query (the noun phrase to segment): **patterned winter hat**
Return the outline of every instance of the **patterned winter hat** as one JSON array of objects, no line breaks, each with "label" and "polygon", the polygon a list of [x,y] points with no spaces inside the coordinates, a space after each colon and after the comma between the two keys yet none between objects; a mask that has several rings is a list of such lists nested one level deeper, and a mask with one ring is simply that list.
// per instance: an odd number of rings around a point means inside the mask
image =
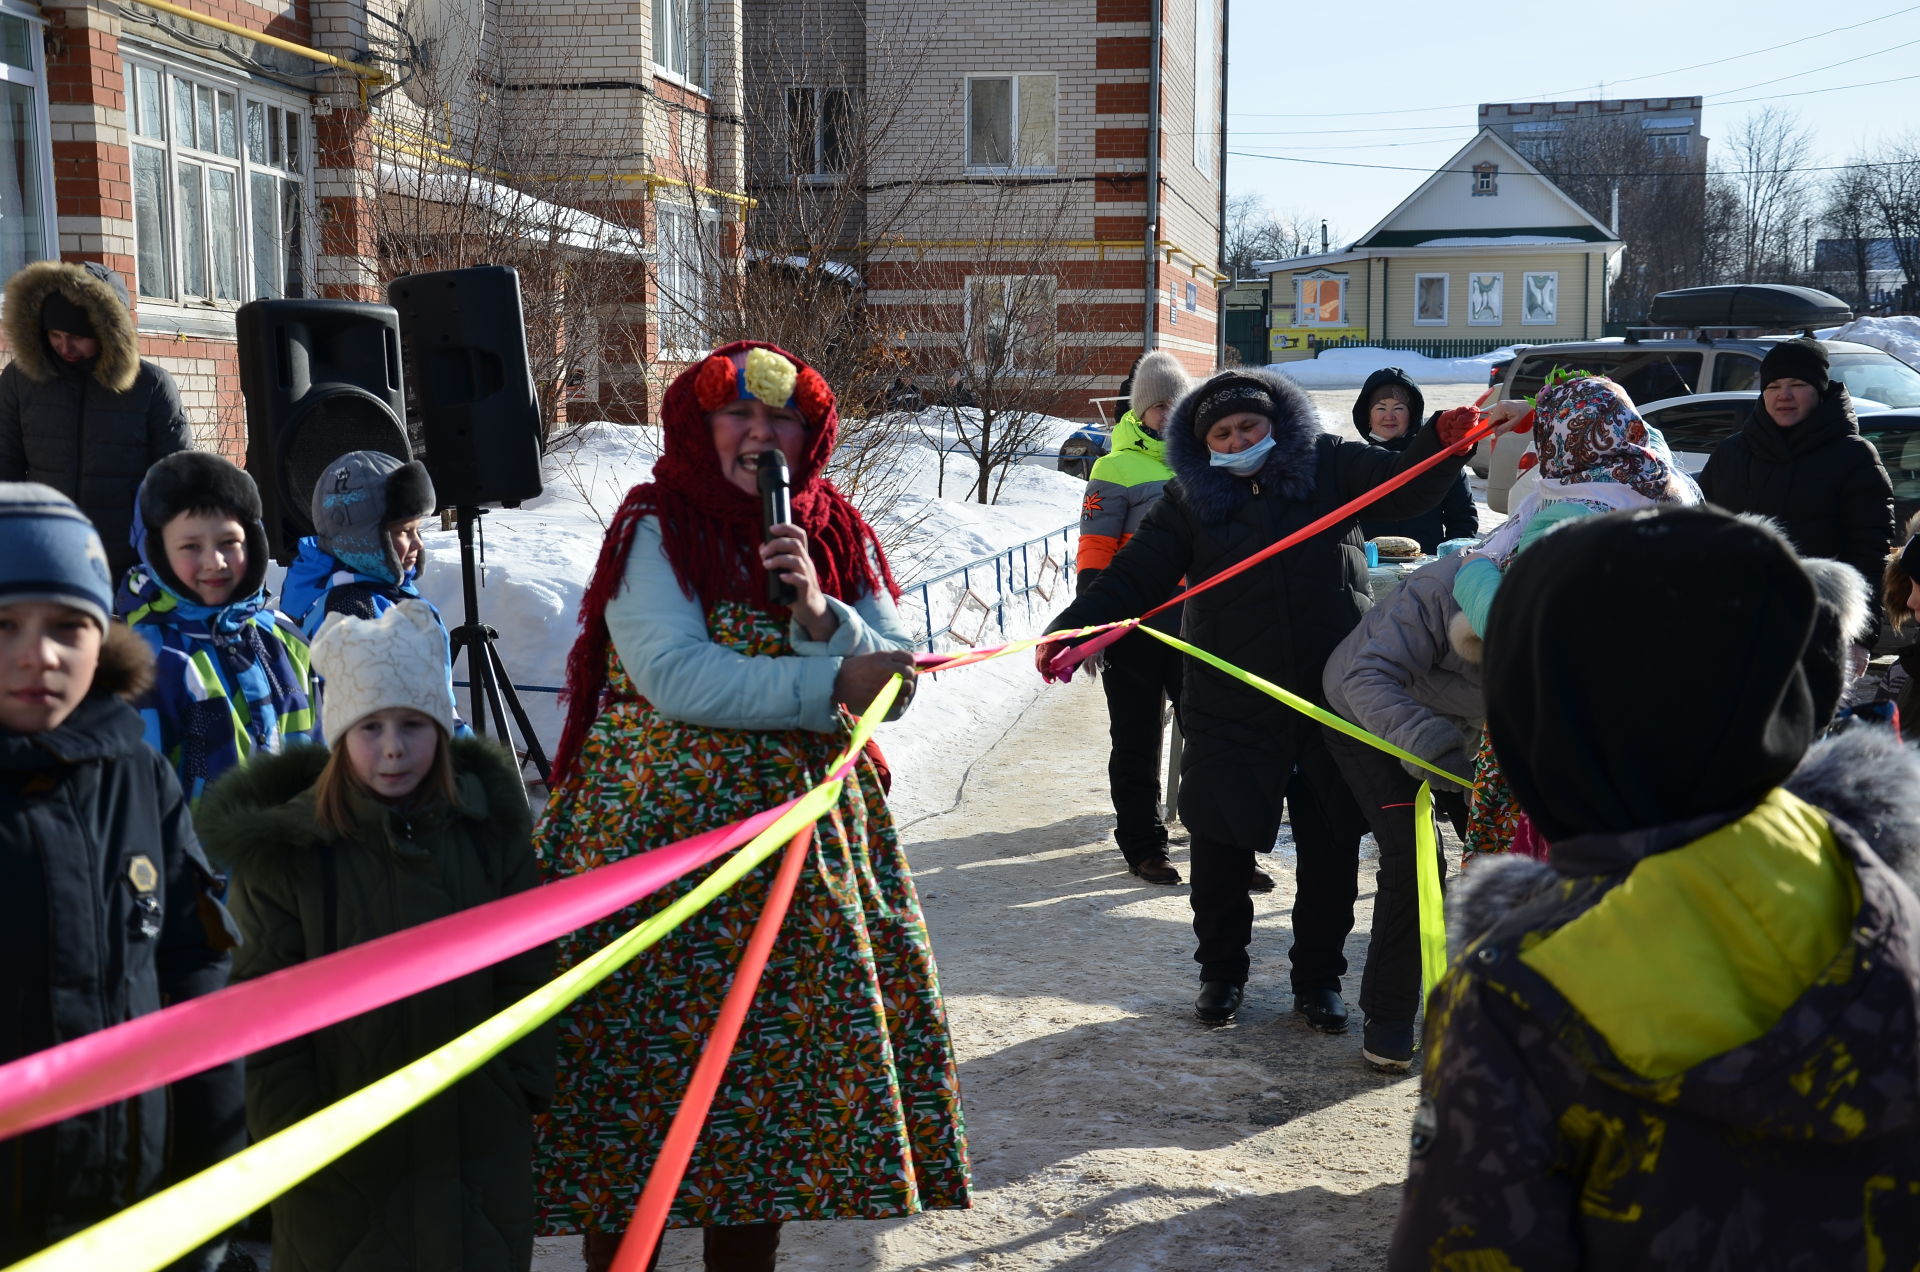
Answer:
[{"label": "patterned winter hat", "polygon": [[1195,390],[1198,397],[1192,415],[1194,436],[1203,442],[1213,424],[1228,416],[1241,413],[1257,413],[1276,423],[1279,416],[1279,406],[1272,394],[1259,380],[1237,372],[1224,372],[1215,376]]},{"label": "patterned winter hat", "polygon": [[448,681],[449,650],[446,633],[428,603],[405,599],[371,620],[335,613],[322,624],[311,645],[313,666],[325,680],[323,728],[336,745],[360,720],[380,710],[405,707],[428,716],[450,737],[454,728],[453,704]]}]

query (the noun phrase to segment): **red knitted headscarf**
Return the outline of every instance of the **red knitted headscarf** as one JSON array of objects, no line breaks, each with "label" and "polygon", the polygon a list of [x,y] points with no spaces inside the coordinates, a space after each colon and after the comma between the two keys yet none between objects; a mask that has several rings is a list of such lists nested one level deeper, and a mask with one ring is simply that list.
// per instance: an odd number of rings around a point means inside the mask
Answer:
[{"label": "red knitted headscarf", "polygon": [[786,385],[785,370],[761,357],[748,362],[749,350],[767,350],[796,368],[789,398],[769,406],[790,406],[802,413],[807,429],[805,449],[793,467],[792,518],[808,534],[809,550],[823,593],[849,603],[885,588],[896,600],[900,593],[876,536],[854,506],[822,473],[835,443],[838,419],[834,395],[820,374],[799,358],[771,344],[743,340],[717,350],[676,377],[662,399],[663,451],[650,481],[631,489],[608,531],[580,610],[580,633],[568,657],[565,702],[567,716],[552,770],[555,785],[569,774],[601,706],[610,636],[604,619],[605,606],[621,587],[636,528],[643,517],[658,518],[665,552],[683,592],[709,611],[721,600],[742,602],[784,619],[787,611],[767,600],[767,574],[757,553],[763,537],[761,499],[738,488],[722,473],[708,415],[747,395],[764,398],[768,385]]}]

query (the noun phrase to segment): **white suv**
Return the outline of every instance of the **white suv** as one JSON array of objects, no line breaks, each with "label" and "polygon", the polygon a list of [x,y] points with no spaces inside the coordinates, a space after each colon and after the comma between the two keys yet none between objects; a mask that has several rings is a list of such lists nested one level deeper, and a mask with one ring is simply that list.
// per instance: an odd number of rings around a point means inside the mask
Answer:
[{"label": "white suv", "polygon": [[[1643,405],[1699,394],[1758,392],[1760,363],[1770,347],[1788,335],[1716,340],[1701,339],[1609,340],[1534,346],[1516,355],[1496,393],[1496,399],[1536,396],[1549,373],[1558,368],[1583,370],[1606,376],[1622,386],[1635,403]],[[1920,372],[1881,350],[1852,342],[1826,341],[1833,379],[1846,383],[1851,397],[1898,409],[1920,407]],[[1494,511],[1506,513],[1519,459],[1534,447],[1530,434],[1509,434],[1495,439],[1489,456],[1486,501]]]}]

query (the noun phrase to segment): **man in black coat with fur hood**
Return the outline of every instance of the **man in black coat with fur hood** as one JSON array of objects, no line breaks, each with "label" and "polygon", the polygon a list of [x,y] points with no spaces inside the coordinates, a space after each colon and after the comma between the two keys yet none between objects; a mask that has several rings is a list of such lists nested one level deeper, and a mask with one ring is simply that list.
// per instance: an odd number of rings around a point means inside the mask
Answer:
[{"label": "man in black coat with fur hood", "polygon": [[[1358,843],[1366,826],[1312,719],[1205,664],[1188,660],[1182,690],[1184,746],[1179,801],[1182,820],[1191,833],[1192,904],[1203,987],[1195,1011],[1206,1023],[1225,1023],[1239,1010],[1248,973],[1253,907],[1246,888],[1257,852],[1273,847],[1284,797],[1289,797],[1298,862],[1291,977],[1296,1009],[1316,1028],[1340,1033],[1348,1022],[1340,990],[1357,889]],[[1311,399],[1288,379],[1261,371],[1228,371],[1215,376],[1179,402],[1168,423],[1166,459],[1175,476],[1166,493],[1100,576],[1049,626],[1052,631],[1136,618],[1171,594],[1180,580],[1208,579],[1435,454],[1471,428],[1471,408],[1442,415],[1401,453],[1341,439],[1323,430]],[[1320,534],[1187,601],[1184,638],[1224,660],[1324,706],[1321,675],[1329,655],[1372,604],[1359,521],[1351,516]],[[1457,468],[1442,463],[1369,507],[1369,514],[1396,518],[1417,515],[1437,504],[1457,477]]]},{"label": "man in black coat with fur hood", "polygon": [[7,281],[0,323],[12,359],[0,374],[0,481],[39,481],[72,498],[100,532],[115,581],[138,560],[129,540],[136,493],[147,468],[166,455],[191,448],[190,427],[174,382],[164,369],[140,358],[125,285],[116,273],[95,262],[42,261],[29,264]]}]

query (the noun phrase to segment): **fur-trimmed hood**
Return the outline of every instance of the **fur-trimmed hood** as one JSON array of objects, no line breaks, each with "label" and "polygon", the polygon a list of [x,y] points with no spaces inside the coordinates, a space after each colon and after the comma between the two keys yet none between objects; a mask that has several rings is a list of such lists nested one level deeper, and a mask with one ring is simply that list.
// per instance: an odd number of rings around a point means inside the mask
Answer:
[{"label": "fur-trimmed hood", "polygon": [[41,322],[42,305],[56,291],[87,313],[102,347],[91,371],[93,379],[113,393],[124,393],[134,386],[140,366],[136,336],[125,284],[116,273],[95,262],[42,261],[27,265],[6,282],[4,309],[0,309],[0,327],[16,364],[31,381],[44,384],[59,374]]},{"label": "fur-trimmed hood", "polygon": [[[1880,727],[1857,727],[1814,744],[1784,786],[1788,791],[1846,824],[1911,887],[1920,891],[1920,753]],[[1516,909],[1560,885],[1560,874],[1550,863],[1515,854],[1499,854],[1476,861],[1449,892],[1447,903],[1447,940],[1450,961]]]},{"label": "fur-trimmed hood", "polygon": [[[1214,375],[1183,398],[1171,413],[1166,428],[1166,459],[1185,502],[1201,523],[1216,524],[1227,522],[1252,495],[1253,484],[1274,489],[1288,499],[1304,499],[1314,491],[1317,477],[1316,441],[1323,431],[1316,408],[1306,393],[1285,376],[1263,370],[1239,369]],[[1275,444],[1259,472],[1249,479],[1211,465],[1209,451],[1192,427],[1200,404],[1214,392],[1251,383],[1271,396],[1279,408],[1273,431]]]},{"label": "fur-trimmed hood", "polygon": [[[232,869],[267,867],[293,853],[308,853],[334,840],[333,834],[315,822],[311,802],[301,798],[315,784],[331,753],[324,746],[292,746],[280,755],[258,757],[246,767],[235,769],[212,786],[194,816],[202,840],[219,866]],[[450,739],[457,795],[452,815],[463,820],[497,826],[501,834],[529,833],[530,819],[525,788],[512,756],[498,744],[477,738]]]},{"label": "fur-trimmed hood", "polygon": [[124,623],[116,621],[107,625],[93,684],[93,693],[106,693],[131,703],[147,693],[154,684],[156,655],[148,643]]}]

